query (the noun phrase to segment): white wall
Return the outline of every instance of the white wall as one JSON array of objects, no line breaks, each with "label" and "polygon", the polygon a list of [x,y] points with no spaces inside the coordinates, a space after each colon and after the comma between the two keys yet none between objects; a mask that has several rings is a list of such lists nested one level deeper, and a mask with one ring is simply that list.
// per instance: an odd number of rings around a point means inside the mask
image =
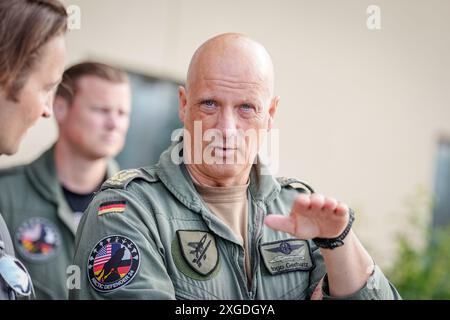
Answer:
[{"label": "white wall", "polygon": [[[294,176],[307,180],[319,191],[347,202],[358,211],[356,230],[380,264],[385,265],[391,263],[394,251],[393,239],[396,232],[407,228],[407,201],[416,194],[430,196],[433,184],[434,157],[438,136],[450,136],[450,41],[448,35],[450,28],[450,1],[374,1],[356,0],[348,1],[248,0],[244,1],[178,0],[65,0],[66,4],[79,5],[82,13],[81,30],[71,31],[67,38],[68,50],[68,64],[87,58],[100,59],[153,75],[183,79],[192,53],[203,41],[216,34],[233,31],[245,33],[260,41],[273,56],[276,74],[276,93],[282,97],[276,126],[281,129],[280,175]],[[30,131],[19,153],[13,157],[0,159],[0,167],[31,160],[56,137],[56,130],[52,121],[44,120]],[[366,9],[371,3],[381,7],[381,30],[368,30],[366,26]],[[424,213],[421,218],[430,218]]]}]

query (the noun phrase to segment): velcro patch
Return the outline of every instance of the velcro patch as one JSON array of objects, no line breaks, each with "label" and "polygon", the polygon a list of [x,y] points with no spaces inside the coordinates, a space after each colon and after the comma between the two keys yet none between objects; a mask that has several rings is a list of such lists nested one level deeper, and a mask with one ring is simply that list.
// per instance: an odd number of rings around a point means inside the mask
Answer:
[{"label": "velcro patch", "polygon": [[126,201],[111,201],[109,202],[105,202],[100,205],[98,209],[98,216],[101,216],[110,213],[122,213],[125,211],[126,205]]},{"label": "velcro patch", "polygon": [[87,264],[87,270],[89,282],[94,289],[100,292],[109,292],[117,289],[130,283],[136,275],[138,271],[140,263],[140,254],[138,248],[131,239],[120,235],[111,235],[100,240],[94,247],[89,256]]},{"label": "velcro patch", "polygon": [[312,261],[308,242],[304,240],[294,239],[286,239],[283,240],[261,244],[261,253],[265,266],[272,275],[288,272],[301,270],[302,271],[310,271],[314,266]]},{"label": "velcro patch", "polygon": [[178,230],[177,233],[179,243],[182,254],[186,261],[193,270],[203,276],[208,276],[217,268],[219,259],[216,241],[213,235],[208,232],[193,230]]},{"label": "velcro patch", "polygon": [[46,261],[55,255],[61,243],[61,236],[58,229],[54,223],[44,218],[39,217],[35,217],[27,220],[20,225],[15,234],[15,240],[16,248],[22,257],[23,257],[34,262],[42,262]]}]

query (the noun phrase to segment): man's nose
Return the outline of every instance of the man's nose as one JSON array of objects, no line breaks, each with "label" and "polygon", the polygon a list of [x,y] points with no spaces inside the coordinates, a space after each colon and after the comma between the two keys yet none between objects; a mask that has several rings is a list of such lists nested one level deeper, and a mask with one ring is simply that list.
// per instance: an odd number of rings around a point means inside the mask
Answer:
[{"label": "man's nose", "polygon": [[109,112],[107,116],[106,123],[106,128],[109,130],[114,130],[118,125],[119,120],[119,116],[117,115],[113,112]]},{"label": "man's nose", "polygon": [[219,129],[225,137],[235,136],[237,129],[237,124],[238,126],[237,120],[232,108],[223,108],[222,111],[218,120],[217,129]]}]

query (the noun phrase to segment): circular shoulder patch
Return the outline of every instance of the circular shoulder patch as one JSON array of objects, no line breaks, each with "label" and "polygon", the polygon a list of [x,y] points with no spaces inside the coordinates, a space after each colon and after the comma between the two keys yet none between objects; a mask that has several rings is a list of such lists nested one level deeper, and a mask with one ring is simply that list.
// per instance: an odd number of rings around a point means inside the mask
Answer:
[{"label": "circular shoulder patch", "polygon": [[118,235],[111,235],[100,240],[91,252],[88,259],[87,266],[88,279],[94,289],[101,292],[109,292],[117,289],[130,283],[137,273],[140,263],[140,256],[138,248],[132,240],[124,236]]},{"label": "circular shoulder patch", "polygon": [[24,257],[35,262],[38,261],[45,261],[54,256],[61,242],[61,236],[56,226],[50,221],[44,218],[34,217],[36,218],[31,218],[25,221],[20,225],[15,234],[15,243],[19,253]]}]

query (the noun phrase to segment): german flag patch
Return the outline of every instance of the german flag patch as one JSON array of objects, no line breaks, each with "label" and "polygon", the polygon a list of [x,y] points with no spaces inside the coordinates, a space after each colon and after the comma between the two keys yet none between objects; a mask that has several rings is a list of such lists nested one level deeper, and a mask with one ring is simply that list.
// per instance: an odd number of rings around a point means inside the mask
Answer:
[{"label": "german flag patch", "polygon": [[106,202],[100,205],[100,206],[98,210],[98,216],[100,216],[111,213],[122,213],[125,211],[126,205],[126,201],[113,201],[109,202]]}]

